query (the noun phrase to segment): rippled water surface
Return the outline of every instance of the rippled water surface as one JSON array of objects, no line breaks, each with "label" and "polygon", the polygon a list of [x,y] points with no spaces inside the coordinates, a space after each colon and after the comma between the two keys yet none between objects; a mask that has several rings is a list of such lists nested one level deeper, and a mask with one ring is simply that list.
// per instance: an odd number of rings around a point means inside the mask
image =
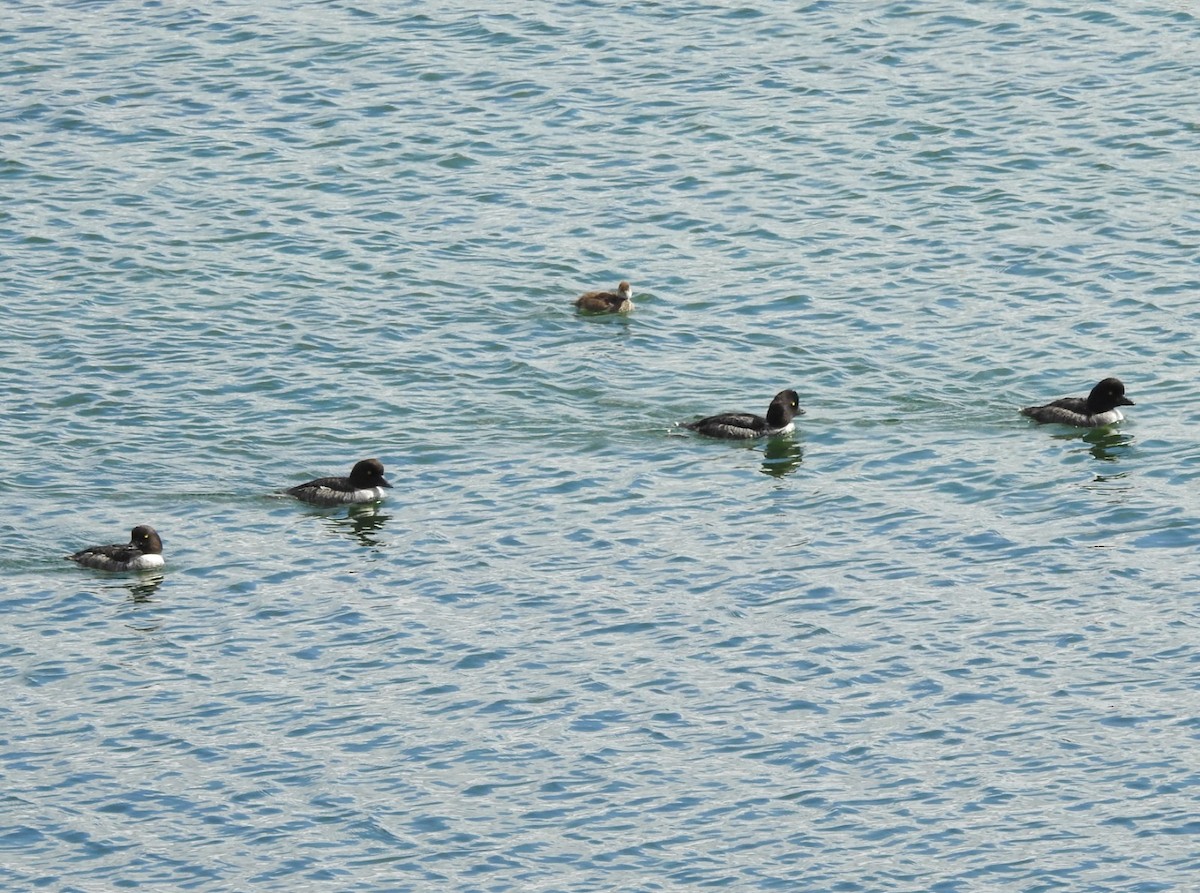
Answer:
[{"label": "rippled water surface", "polygon": [[[989,3],[755,5],[540,3],[487,7],[378,3],[9,3],[0,42],[0,227],[4,336],[0,344],[0,569],[3,573],[0,884],[6,890],[650,891],[701,888],[796,891],[1195,890],[1200,866],[1197,327],[1200,322],[1200,25],[1188,3],[1078,6]],[[1123,378],[1135,403],[1121,427],[1083,431],[1031,425],[1015,407],[1086,390],[1108,374]],[[790,386],[808,411],[793,436],[746,444],[700,440],[675,423],[727,408],[757,411]],[[374,455],[396,487],[377,507],[319,510],[278,497],[278,490]],[[168,568],[158,576],[112,576],[71,566],[60,556],[146,523],[163,533]],[[574,296],[631,279],[638,308],[627,317],[576,317]]]}]

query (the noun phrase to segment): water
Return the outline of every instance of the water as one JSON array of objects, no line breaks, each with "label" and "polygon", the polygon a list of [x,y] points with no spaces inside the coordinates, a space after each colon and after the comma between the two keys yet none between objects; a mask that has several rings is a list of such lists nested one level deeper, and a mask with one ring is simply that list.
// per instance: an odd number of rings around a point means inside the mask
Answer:
[{"label": "water", "polygon": [[[1197,449],[1197,20],[1186,4],[1063,7],[1010,3],[778,6],[526,4],[516,12],[387,4],[117,4],[8,5],[2,44],[4,342],[0,346],[5,707],[0,712],[4,889],[672,890],[1192,890],[1197,867]],[[683,437],[674,423],[728,408],[761,412],[779,389],[795,386],[807,411],[794,438],[740,445]],[[1087,389],[1105,375],[1122,376],[1136,405],[1119,429],[1081,432],[1031,426],[1014,407]],[[278,489],[379,456],[397,487],[376,509],[315,511],[274,495]],[[89,543],[120,541],[139,522],[162,532],[169,566],[161,577],[113,577],[74,568],[59,557]],[[629,318],[575,318],[572,299],[631,279],[638,308]]]}]

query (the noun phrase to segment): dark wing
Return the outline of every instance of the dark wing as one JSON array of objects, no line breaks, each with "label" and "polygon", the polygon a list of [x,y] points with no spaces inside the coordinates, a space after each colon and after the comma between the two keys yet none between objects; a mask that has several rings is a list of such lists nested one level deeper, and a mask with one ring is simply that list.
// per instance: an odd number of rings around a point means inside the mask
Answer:
[{"label": "dark wing", "polygon": [[358,489],[350,483],[349,479],[344,477],[327,477],[325,478],[317,479],[289,488],[286,492],[293,495],[297,495],[310,488],[318,488],[322,487],[341,492],[349,492]]},{"label": "dark wing", "polygon": [[1021,414],[1041,422],[1059,421],[1064,418],[1064,413],[1059,410],[1087,415],[1087,402],[1085,398],[1073,397],[1059,399],[1045,405],[1024,407],[1020,410]]},{"label": "dark wing", "polygon": [[720,423],[739,428],[747,428],[758,431],[765,431],[768,427],[767,420],[763,417],[756,414],[748,413],[728,413],[717,417]]},{"label": "dark wing", "polygon": [[623,299],[615,293],[598,291],[584,294],[577,299],[574,305],[578,308],[589,310],[609,310],[617,308],[623,303]]},{"label": "dark wing", "polygon": [[1074,412],[1087,413],[1087,402],[1086,398],[1076,397],[1067,397],[1053,401],[1045,406],[1066,409]]},{"label": "dark wing", "polygon": [[131,561],[142,555],[141,550],[131,544],[111,544],[113,545],[95,546],[87,548],[71,555],[68,559],[87,564],[92,559],[110,559],[115,562],[126,562]]},{"label": "dark wing", "polygon": [[760,416],[749,413],[725,413],[704,418],[692,423],[684,424],[687,429],[705,432],[719,432],[723,429],[729,429],[729,432],[746,430],[757,432],[765,431],[768,427],[766,419]]}]

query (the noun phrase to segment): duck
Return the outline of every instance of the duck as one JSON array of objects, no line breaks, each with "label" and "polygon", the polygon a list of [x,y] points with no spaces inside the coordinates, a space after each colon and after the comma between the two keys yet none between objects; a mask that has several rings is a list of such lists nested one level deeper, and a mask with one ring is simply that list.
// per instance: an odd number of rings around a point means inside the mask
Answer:
[{"label": "duck", "polygon": [[392,484],[384,478],[384,465],[376,458],[361,460],[355,464],[347,477],[326,477],[313,480],[287,489],[286,493],[302,501],[317,505],[326,506],[367,503],[382,500],[385,495],[384,490],[392,488]]},{"label": "duck", "polygon": [[1109,377],[1096,384],[1086,398],[1078,397],[1065,397],[1044,405],[1020,408],[1020,413],[1039,423],[1053,423],[1081,427],[1097,427],[1114,424],[1123,421],[1124,417],[1118,407],[1135,405],[1133,401],[1125,396],[1125,385],[1116,377]]},{"label": "duck", "polygon": [[770,403],[765,417],[749,413],[727,413],[706,417],[682,426],[709,437],[732,439],[747,439],[791,433],[794,429],[794,417],[805,414],[800,405],[796,390],[787,389],[777,393]]},{"label": "duck", "polygon": [[162,553],[163,549],[161,538],[152,526],[140,525],[132,529],[129,543],[87,547],[65,558],[83,566],[108,571],[138,571],[162,568],[165,563]]},{"label": "duck", "polygon": [[625,313],[634,309],[630,282],[622,280],[619,284],[616,292],[596,291],[585,293],[575,300],[575,306],[579,311],[589,313]]}]

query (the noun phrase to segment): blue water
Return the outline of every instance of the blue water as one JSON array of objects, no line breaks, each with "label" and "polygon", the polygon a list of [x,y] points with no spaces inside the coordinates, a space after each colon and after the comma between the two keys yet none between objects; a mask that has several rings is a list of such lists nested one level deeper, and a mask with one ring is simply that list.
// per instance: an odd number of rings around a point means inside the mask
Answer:
[{"label": "blue water", "polygon": [[[1199,22],[1188,4],[1084,6],[990,3],[752,5],[527,3],[510,12],[419,4],[8,3],[0,44],[0,259],[2,263],[0,570],[3,574],[0,885],[4,890],[734,891],[1193,891],[1200,868],[1197,358],[1200,282]],[[1121,376],[1136,403],[1120,427],[1087,431],[1032,426],[1015,407],[1085,391],[1106,375]],[[797,388],[806,411],[794,436],[747,444],[699,440],[674,425],[722,409],[761,411],[781,388]],[[315,510],[277,496],[279,489],[379,456],[397,487],[377,508]],[[144,522],[164,535],[164,574],[110,577],[60,560],[85,544],[119,541]],[[630,279],[638,308],[628,317],[577,318],[574,296]]]}]

